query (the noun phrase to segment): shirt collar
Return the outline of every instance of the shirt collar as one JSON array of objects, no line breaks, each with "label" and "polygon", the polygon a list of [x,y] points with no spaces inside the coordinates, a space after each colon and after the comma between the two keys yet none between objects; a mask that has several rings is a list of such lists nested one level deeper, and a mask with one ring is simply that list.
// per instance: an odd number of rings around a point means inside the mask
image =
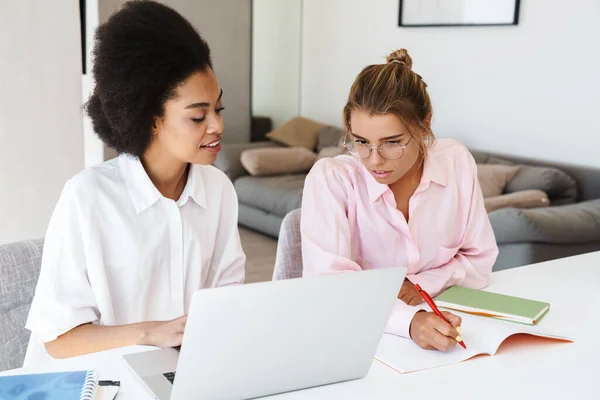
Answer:
[{"label": "shirt collar", "polygon": [[[139,158],[129,155],[123,154],[119,156],[119,164],[131,198],[138,214],[149,208],[161,199],[163,196],[155,186],[147,174]],[[187,183],[177,205],[184,205],[190,197],[199,205],[206,208],[206,199],[204,183],[202,177],[201,166],[192,164],[189,170]]]},{"label": "shirt collar", "polygon": [[204,182],[201,169],[202,167],[201,165],[191,164],[189,170],[187,182],[183,192],[178,202],[179,206],[185,204],[190,197],[201,207],[206,208],[206,194]]},{"label": "shirt collar", "polygon": [[386,191],[390,190],[388,185],[378,183],[365,166],[359,161],[361,165],[364,176],[366,181],[370,204],[372,204],[382,196]]},{"label": "shirt collar", "polygon": [[447,185],[447,172],[442,169],[439,162],[434,155],[428,154],[425,159],[424,166],[423,175],[420,183],[428,183],[433,182],[441,186],[446,187]]},{"label": "shirt collar", "polygon": [[[419,186],[425,188],[429,186],[431,181],[444,187],[447,185],[447,177],[446,175],[435,158],[428,155],[425,159],[423,173]],[[365,177],[369,199],[371,204],[378,200],[386,191],[390,190],[388,185],[378,183],[365,166],[361,163],[363,173]]]}]

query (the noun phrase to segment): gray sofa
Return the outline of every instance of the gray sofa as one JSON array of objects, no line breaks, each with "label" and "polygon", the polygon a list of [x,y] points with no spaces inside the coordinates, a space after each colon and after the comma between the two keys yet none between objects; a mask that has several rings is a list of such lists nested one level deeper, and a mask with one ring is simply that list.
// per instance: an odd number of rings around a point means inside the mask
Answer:
[{"label": "gray sofa", "polygon": [[[547,208],[525,209],[507,208],[493,211],[489,215],[498,243],[500,252],[493,270],[499,270],[594,251],[600,250],[600,169],[575,166],[471,150],[477,163],[518,164],[523,166],[506,188],[506,193],[527,189],[538,189],[548,193],[552,206]],[[239,224],[276,238],[279,233],[282,220],[289,212],[300,207],[305,174],[258,177],[248,175],[240,162],[240,155],[243,149],[277,145],[267,141],[245,144],[233,144],[224,146],[214,165],[224,171],[233,182],[239,199]]]},{"label": "gray sofa", "polygon": [[523,210],[509,208],[493,211],[489,215],[500,250],[494,269],[498,270],[600,250],[600,169],[537,160],[471,150],[477,163],[516,164],[529,167],[522,168],[506,188],[507,192],[523,189],[524,185],[547,192],[551,201],[552,207]]},{"label": "gray sofa", "polygon": [[43,246],[43,240],[34,240],[8,244],[0,245],[0,371],[22,367],[30,333],[24,328],[33,297],[40,270]]}]

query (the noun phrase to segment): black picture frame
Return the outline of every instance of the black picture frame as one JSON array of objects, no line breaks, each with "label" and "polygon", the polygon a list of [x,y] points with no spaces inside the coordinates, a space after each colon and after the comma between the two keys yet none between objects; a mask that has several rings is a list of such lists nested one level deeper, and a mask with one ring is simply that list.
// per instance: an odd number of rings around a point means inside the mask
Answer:
[{"label": "black picture frame", "polygon": [[80,27],[81,49],[82,76],[87,73],[86,56],[86,0],[79,0],[79,5]]},{"label": "black picture frame", "polygon": [[513,26],[518,25],[519,21],[520,7],[521,0],[514,0],[515,4],[515,9],[513,18],[512,22],[508,23],[467,23],[445,24],[439,24],[435,23],[427,24],[408,24],[403,21],[403,8],[404,0],[399,0],[398,25],[399,27],[408,28],[417,27],[415,28],[426,27],[469,27],[502,26]]}]

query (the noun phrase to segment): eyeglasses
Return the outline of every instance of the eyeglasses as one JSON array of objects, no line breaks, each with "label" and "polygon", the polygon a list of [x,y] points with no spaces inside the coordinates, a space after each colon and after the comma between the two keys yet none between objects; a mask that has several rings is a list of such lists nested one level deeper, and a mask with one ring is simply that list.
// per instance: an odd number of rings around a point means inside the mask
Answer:
[{"label": "eyeglasses", "polygon": [[377,146],[369,146],[368,142],[361,140],[352,140],[352,136],[347,134],[344,140],[344,145],[350,154],[360,159],[366,159],[370,157],[372,149],[376,149],[382,158],[389,160],[397,160],[403,157],[405,149],[412,139],[412,136],[406,144],[402,145],[399,141],[388,141]]}]

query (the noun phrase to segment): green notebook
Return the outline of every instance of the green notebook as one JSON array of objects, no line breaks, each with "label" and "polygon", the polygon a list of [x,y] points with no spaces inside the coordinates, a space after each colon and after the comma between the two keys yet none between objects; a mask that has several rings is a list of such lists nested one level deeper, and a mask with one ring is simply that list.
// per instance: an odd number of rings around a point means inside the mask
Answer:
[{"label": "green notebook", "polygon": [[445,308],[473,314],[492,317],[508,321],[534,325],[543,317],[550,307],[549,303],[542,302],[478,290],[454,286],[435,298],[437,306]]}]

